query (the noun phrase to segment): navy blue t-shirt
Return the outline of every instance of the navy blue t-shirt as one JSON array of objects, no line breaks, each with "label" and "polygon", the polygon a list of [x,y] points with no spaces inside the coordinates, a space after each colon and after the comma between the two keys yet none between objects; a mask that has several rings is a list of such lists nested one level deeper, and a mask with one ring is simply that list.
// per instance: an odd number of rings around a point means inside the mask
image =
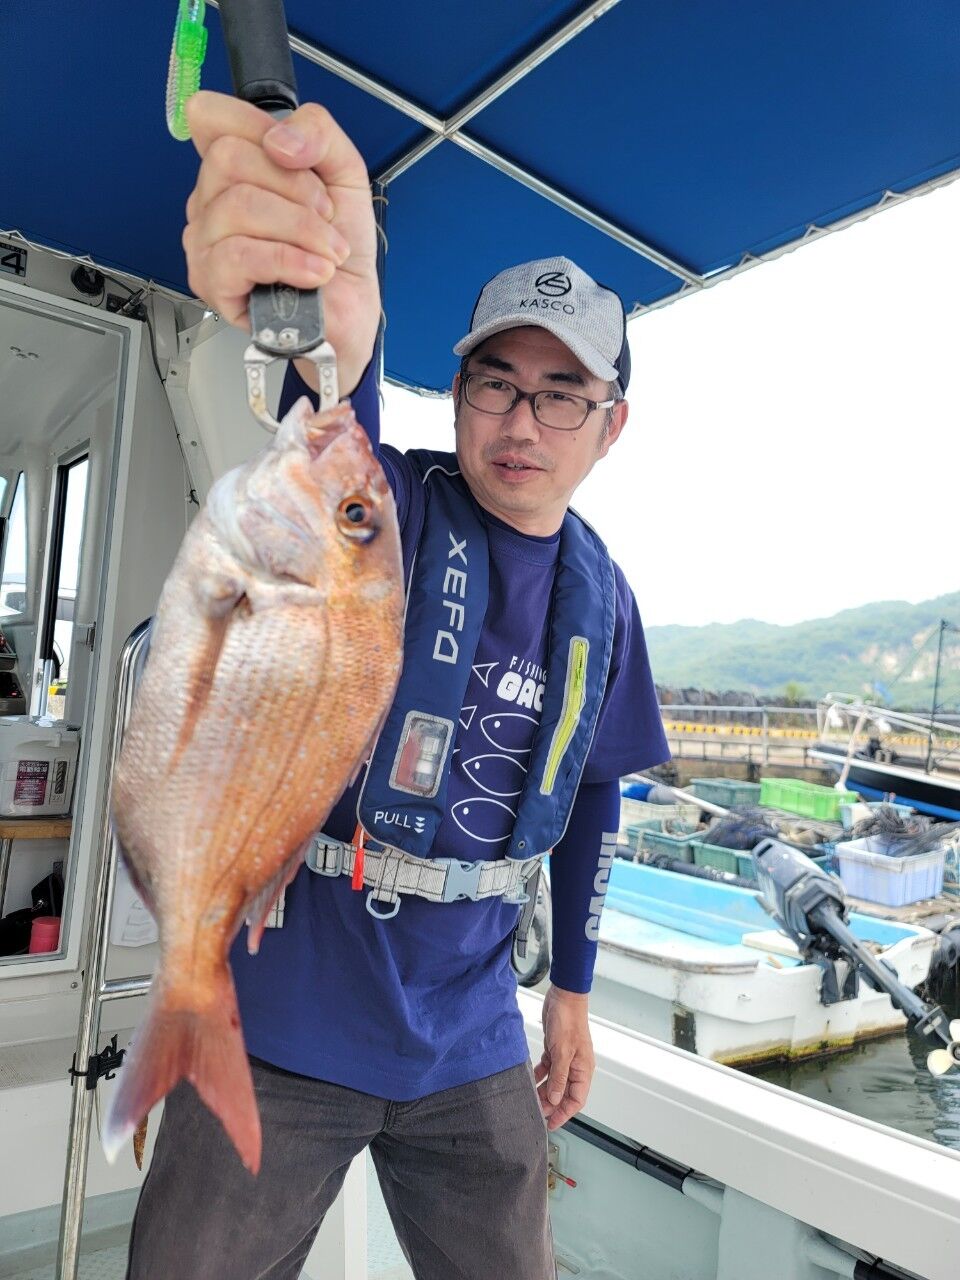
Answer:
[{"label": "navy blue t-shirt", "polygon": [[[527,1060],[528,1052],[509,958],[519,909],[496,899],[439,904],[406,895],[395,918],[379,921],[366,911],[366,893],[352,890],[349,877],[326,878],[303,868],[287,891],[283,928],[266,930],[257,957],[247,955],[244,930],[233,947],[232,962],[248,1051],[282,1068],[400,1102],[492,1075]],[[490,563],[488,608],[460,715],[447,794],[447,810],[434,842],[434,854],[474,861],[503,857],[541,709],[548,648],[548,619],[560,537],[525,536],[488,513],[487,524]],[[551,856],[554,932],[553,982],[572,991],[589,991],[596,949],[597,876],[602,832],[618,829],[620,775],[664,762],[668,756],[636,602],[616,567],[617,619],[607,690],[568,829]],[[423,485],[404,455],[379,441],[379,402],[370,369],[352,398],[358,418],[368,431],[395,496],[406,562],[422,526]],[[346,841],[354,835],[361,775],[336,805],[323,829]],[[281,415],[306,388],[291,365],[280,404]]]}]

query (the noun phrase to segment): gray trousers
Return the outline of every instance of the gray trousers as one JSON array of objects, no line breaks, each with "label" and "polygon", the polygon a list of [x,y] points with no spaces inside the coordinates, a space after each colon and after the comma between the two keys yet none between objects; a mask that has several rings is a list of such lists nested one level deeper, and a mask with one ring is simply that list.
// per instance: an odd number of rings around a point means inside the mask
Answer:
[{"label": "gray trousers", "polygon": [[392,1102],[328,1083],[294,1075],[252,1060],[253,1076],[263,1132],[263,1159],[258,1177],[245,1171],[219,1124],[188,1085],[179,1085],[166,1101],[152,1162],[140,1196],[132,1230],[127,1280],[297,1280],[324,1215],[339,1192],[352,1158],[369,1146],[397,1237],[418,1280],[554,1280],[555,1272],[547,1207],[547,1138],[529,1063],[413,1102]]}]

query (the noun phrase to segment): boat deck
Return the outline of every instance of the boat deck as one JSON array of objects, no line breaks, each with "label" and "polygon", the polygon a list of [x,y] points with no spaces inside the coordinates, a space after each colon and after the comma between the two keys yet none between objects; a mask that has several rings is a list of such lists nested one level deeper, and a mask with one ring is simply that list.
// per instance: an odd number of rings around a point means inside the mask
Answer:
[{"label": "boat deck", "polygon": [[[372,1161],[367,1156],[367,1280],[413,1280],[413,1274],[403,1256],[380,1191]],[[87,1250],[81,1250],[76,1280],[123,1280],[126,1272],[127,1244],[126,1239],[105,1247],[103,1241]],[[52,1258],[40,1265],[29,1264],[29,1270],[12,1270],[5,1268],[0,1255],[0,1279],[5,1280],[56,1280],[56,1267]],[[322,1280],[321,1276],[308,1270],[303,1273],[302,1280]]]},{"label": "boat deck", "polygon": [[[601,927],[601,940],[605,945],[626,952],[645,955],[680,969],[699,971],[741,973],[754,969],[760,964],[772,964],[768,953],[744,944],[740,937],[721,940],[684,931],[679,937],[677,929],[685,927],[679,922],[669,926],[629,913],[611,905],[605,911]],[[774,967],[795,967],[802,963],[799,957],[780,954]]]},{"label": "boat deck", "polygon": [[907,924],[927,927],[926,921],[950,915],[960,921],[960,897],[946,894],[909,904],[898,906],[891,906],[853,897],[848,894],[847,899],[852,911],[881,919],[898,921]]},{"label": "boat deck", "polygon": [[[127,1247],[123,1245],[105,1249],[101,1249],[80,1255],[77,1271],[77,1280],[124,1280],[127,1257]],[[52,1262],[47,1265],[34,1268],[28,1271],[14,1273],[10,1280],[55,1280],[55,1266]]]}]

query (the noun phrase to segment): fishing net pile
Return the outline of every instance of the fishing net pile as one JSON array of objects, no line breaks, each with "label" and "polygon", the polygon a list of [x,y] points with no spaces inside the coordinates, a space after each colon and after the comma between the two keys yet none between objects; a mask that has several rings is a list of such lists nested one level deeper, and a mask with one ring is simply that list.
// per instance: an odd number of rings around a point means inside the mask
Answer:
[{"label": "fishing net pile", "polygon": [[886,853],[899,857],[907,857],[926,853],[942,847],[960,844],[960,822],[947,823],[939,822],[921,814],[900,815],[894,810],[878,809],[871,819],[866,819],[856,825],[850,833],[849,839],[868,837],[879,838],[884,843]]},{"label": "fishing net pile", "polygon": [[701,834],[706,842],[719,847],[740,851],[750,851],[764,839],[774,838],[804,850],[813,849],[826,840],[836,839],[837,825],[775,812],[763,807],[743,807],[729,812],[727,816],[715,819]]},{"label": "fishing net pile", "polygon": [[929,831],[934,824],[931,818],[917,813],[903,814],[897,809],[891,806],[879,806],[869,811],[869,815],[854,824],[847,838],[852,840],[874,836],[906,839],[919,836]]}]

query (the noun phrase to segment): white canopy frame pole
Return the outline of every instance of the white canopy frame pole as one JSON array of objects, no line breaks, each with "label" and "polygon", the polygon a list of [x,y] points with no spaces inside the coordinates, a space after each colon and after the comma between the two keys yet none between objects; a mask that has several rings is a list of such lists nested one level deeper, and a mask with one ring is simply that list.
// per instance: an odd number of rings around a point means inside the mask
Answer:
[{"label": "white canopy frame pole", "polygon": [[621,0],[595,0],[580,13],[502,75],[445,122],[441,132],[418,142],[403,156],[381,173],[380,182],[389,183],[441,142],[459,132],[467,122],[551,55],[581,33],[618,4]]},{"label": "white canopy frame pole", "polygon": [[[756,255],[748,253],[735,265],[700,277],[698,289],[707,289],[740,275],[758,266],[775,260],[801,247],[864,221],[883,211],[951,184],[960,178],[960,168],[937,176],[899,193],[889,189],[884,191],[877,202],[831,223],[821,225],[809,224],[801,235],[765,253]],[[649,304],[638,304],[630,314],[629,319],[659,309],[695,291],[685,286],[681,290]]]}]

